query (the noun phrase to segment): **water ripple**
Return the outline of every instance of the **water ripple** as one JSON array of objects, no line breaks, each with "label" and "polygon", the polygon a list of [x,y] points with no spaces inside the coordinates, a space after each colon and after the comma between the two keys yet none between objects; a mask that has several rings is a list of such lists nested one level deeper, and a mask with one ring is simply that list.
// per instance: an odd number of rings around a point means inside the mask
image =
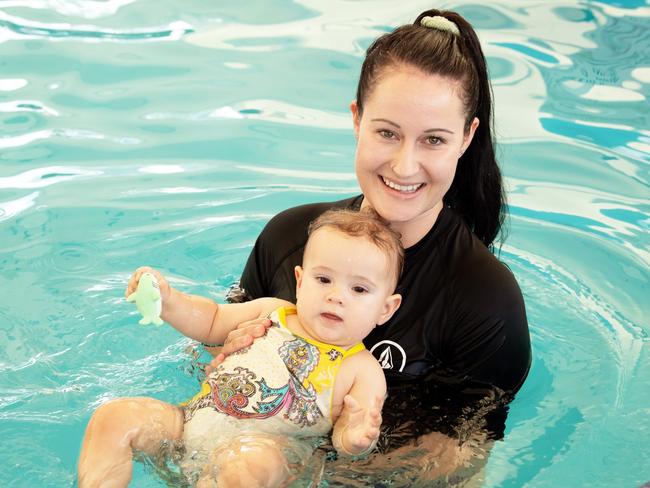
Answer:
[{"label": "water ripple", "polygon": [[348,130],[350,126],[350,114],[336,113],[283,102],[278,100],[264,99],[253,100],[249,99],[240,103],[192,113],[168,112],[155,112],[145,115],[146,120],[181,120],[200,121],[214,119],[258,119],[270,122],[328,129]]},{"label": "water ripple", "polygon": [[[571,308],[583,311],[586,315],[583,319],[588,327],[592,328],[605,339],[612,352],[615,356],[618,369],[615,406],[619,406],[628,387],[628,383],[634,379],[633,373],[639,362],[643,345],[649,339],[648,332],[628,319],[609,304],[607,300],[595,293],[588,284],[553,260],[519,249],[506,245],[502,249],[512,256],[512,261],[522,262],[527,274],[534,274],[541,278],[547,285],[550,293],[555,295],[558,291],[569,299],[564,301]],[[539,302],[543,297],[535,297]]]},{"label": "water ripple", "polygon": [[9,91],[13,91],[18,90],[28,85],[28,80],[20,78],[12,79],[6,78],[4,79],[0,79],[0,91],[6,92]]},{"label": "water ripple", "polygon": [[14,176],[4,177],[0,177],[0,189],[21,189],[42,188],[73,179],[81,177],[94,177],[102,175],[104,171],[74,166],[47,166],[28,170]]},{"label": "water ripple", "polygon": [[[0,288],[8,291],[0,308],[0,343],[6,346],[0,366],[0,418],[6,426],[10,453],[0,479],[31,479],[25,473],[50,473],[32,484],[65,487],[91,409],[113,397],[154,393],[172,402],[196,391],[196,374],[187,372],[186,344],[173,329],[138,327],[136,307],[126,305],[122,293],[131,270],[148,263],[164,271],[175,288],[220,300],[241,271],[256,236],[275,212],[301,203],[336,199],[358,191],[352,170],[354,142],[345,105],[353,93],[363,53],[372,39],[432,5],[430,0],[393,1],[307,0],[273,2],[273,9],[259,8],[265,2],[152,2],[141,0],[0,0],[0,42],[4,42],[0,83],[0,160]],[[499,481],[489,486],[567,485],[566,473],[574,473],[571,482],[592,471],[602,486],[634,485],[626,465],[631,448],[645,460],[648,366],[649,207],[647,199],[650,152],[650,112],[644,108],[650,98],[649,9],[642,0],[606,2],[480,2],[460,0],[452,5],[477,25],[494,80],[499,141],[510,192],[512,230],[502,255],[515,273],[525,296],[534,352],[531,375],[510,409],[506,442],[495,443],[488,471]],[[393,460],[403,484],[418,486],[417,476],[429,468],[417,457]],[[157,482],[137,473],[134,485],[149,486]],[[364,480],[385,473],[359,467]],[[344,487],[363,480],[340,478],[329,480]]]},{"label": "water ripple", "polygon": [[10,148],[27,146],[36,141],[44,139],[62,138],[66,139],[85,140],[106,140],[110,142],[114,142],[120,145],[129,145],[140,144],[143,140],[133,137],[110,137],[97,131],[77,129],[45,129],[12,136],[8,136],[0,137],[0,148]]},{"label": "water ripple", "polygon": [[13,7],[28,8],[58,13],[67,16],[74,16],[93,19],[115,15],[122,7],[136,2],[138,0],[114,0],[98,2],[99,1],[73,0],[6,0],[2,2],[2,7],[6,9]]},{"label": "water ripple", "polygon": [[[646,230],[642,226],[644,213],[642,209],[650,204],[645,198],[634,198],[574,185],[567,185],[556,183],[545,183],[513,179],[507,179],[513,186],[509,201],[514,205],[518,205],[527,211],[565,215],[573,228],[597,230],[611,237],[630,236],[639,235]],[[637,218],[622,220],[609,215],[613,210],[637,215]]]},{"label": "water ripple", "polygon": [[0,222],[14,217],[28,209],[34,206],[39,195],[39,192],[31,192],[33,193],[17,199],[4,202],[0,202]]},{"label": "water ripple", "polygon": [[59,112],[54,109],[48,107],[39,101],[35,100],[16,100],[8,102],[0,103],[0,112],[8,112],[6,113],[26,111],[43,113],[52,116],[60,116]]},{"label": "water ripple", "polygon": [[129,42],[153,41],[164,40],[172,41],[194,32],[193,27],[184,21],[175,21],[165,26],[148,29],[115,30],[103,29],[97,26],[77,26],[70,24],[49,24],[27,20],[10,15],[0,10],[0,43],[10,40],[48,38],[52,39],[95,40]]},{"label": "water ripple", "polygon": [[97,256],[100,255],[96,246],[90,243],[84,242],[59,242],[57,245],[57,252],[49,254],[44,264],[57,275],[75,275],[80,276],[96,267],[98,264]]}]

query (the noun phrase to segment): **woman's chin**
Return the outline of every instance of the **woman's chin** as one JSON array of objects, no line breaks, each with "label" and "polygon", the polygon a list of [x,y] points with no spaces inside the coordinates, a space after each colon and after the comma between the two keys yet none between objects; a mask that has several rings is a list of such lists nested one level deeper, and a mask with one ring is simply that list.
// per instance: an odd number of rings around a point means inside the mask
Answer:
[{"label": "woman's chin", "polygon": [[374,207],[381,216],[388,221],[395,224],[404,224],[416,220],[427,211],[424,209],[421,211],[412,204],[396,204],[393,202],[389,202],[381,201]]}]

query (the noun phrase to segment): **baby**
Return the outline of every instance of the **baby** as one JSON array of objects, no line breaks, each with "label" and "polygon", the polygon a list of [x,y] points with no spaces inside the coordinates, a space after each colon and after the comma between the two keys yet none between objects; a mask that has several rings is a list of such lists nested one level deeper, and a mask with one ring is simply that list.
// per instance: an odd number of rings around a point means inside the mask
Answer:
[{"label": "baby", "polygon": [[184,450],[181,466],[185,474],[197,471],[196,486],[244,487],[279,487],[289,476],[285,454],[287,439],[327,435],[332,430],[332,442],[339,455],[361,455],[372,450],[378,438],[386,386],[382,369],[361,341],[378,325],[385,323],[399,307],[402,297],[394,292],[404,258],[399,236],[373,211],[328,211],[311,224],[301,266],[295,266],[297,304],[274,298],[263,298],[239,304],[217,304],[205,298],[186,295],[172,288],[160,274],[148,268],[139,268],[128,283],[127,296],[135,290],[142,272],[152,272],[158,277],[163,301],[162,318],[187,336],[208,344],[220,343],[242,322],[267,316],[273,321],[266,336],[255,341],[250,347],[226,358],[207,378],[198,394],[179,407],[150,398],[128,398],[113,400],[99,407],[88,424],[79,460],[79,488],[127,486],[131,478],[133,452],[155,455],[164,444],[183,444]]}]

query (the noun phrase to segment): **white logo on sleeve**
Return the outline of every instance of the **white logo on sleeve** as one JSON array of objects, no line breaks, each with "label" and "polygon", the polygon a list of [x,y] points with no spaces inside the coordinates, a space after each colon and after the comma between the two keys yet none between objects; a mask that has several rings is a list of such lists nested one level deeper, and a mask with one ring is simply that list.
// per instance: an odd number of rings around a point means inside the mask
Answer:
[{"label": "white logo on sleeve", "polygon": [[[398,344],[389,340],[383,340],[374,345],[370,350],[371,353],[377,357],[378,361],[383,369],[396,369],[396,364],[399,364],[398,372],[402,372],[405,366],[406,360],[406,354],[403,348]],[[377,350],[377,354],[375,354],[375,350]]]}]

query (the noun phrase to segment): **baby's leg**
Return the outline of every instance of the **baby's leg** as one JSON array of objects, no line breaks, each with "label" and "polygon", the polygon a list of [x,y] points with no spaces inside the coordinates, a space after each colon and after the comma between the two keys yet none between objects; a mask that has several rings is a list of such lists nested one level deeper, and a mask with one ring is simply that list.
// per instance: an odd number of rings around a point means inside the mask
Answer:
[{"label": "baby's leg", "polygon": [[196,488],[206,488],[215,486],[233,488],[271,488],[283,486],[283,482],[289,478],[290,473],[287,465],[287,461],[283,453],[284,442],[274,438],[266,437],[261,434],[237,437],[233,442],[225,447],[218,448],[210,455],[210,464],[206,468],[201,479],[197,483]]},{"label": "baby's leg", "polygon": [[99,407],[94,413],[87,427],[81,450],[78,468],[78,476],[79,488],[115,488],[128,486],[132,476],[132,452],[136,450],[155,455],[163,440],[176,441],[182,439],[183,425],[183,413],[178,407],[150,398],[124,398],[111,401]]}]

